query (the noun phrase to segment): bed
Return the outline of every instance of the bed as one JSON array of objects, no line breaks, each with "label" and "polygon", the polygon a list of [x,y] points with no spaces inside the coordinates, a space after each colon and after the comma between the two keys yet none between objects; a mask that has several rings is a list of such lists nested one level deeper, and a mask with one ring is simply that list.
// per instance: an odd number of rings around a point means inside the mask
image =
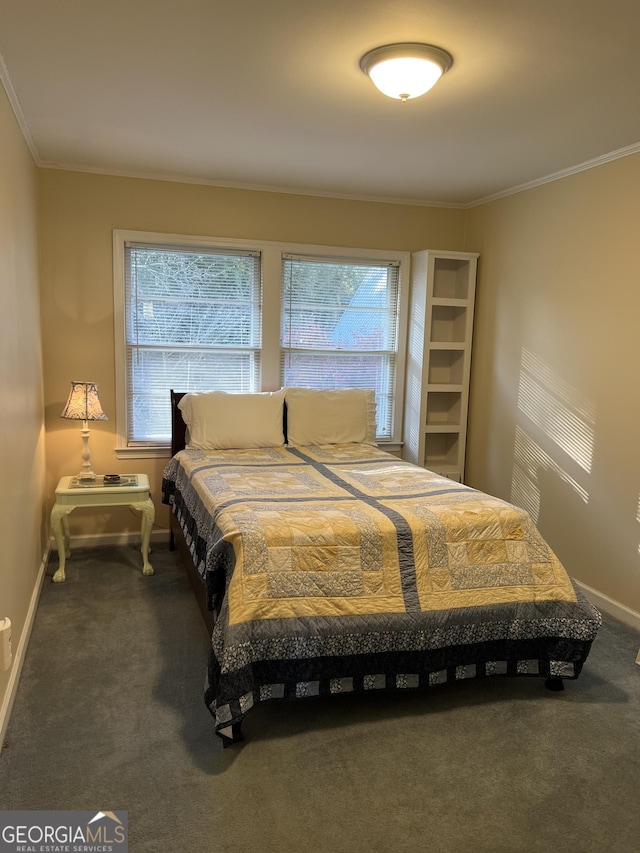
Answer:
[{"label": "bed", "polygon": [[543,678],[550,689],[562,689],[565,680],[578,678],[602,619],[568,575],[524,510],[401,460],[376,447],[372,391],[317,392],[289,389],[269,395],[172,394],[173,455],[163,475],[163,502],[171,507],[172,531],[188,558],[188,568],[212,634],[204,699],[225,746],[242,739],[241,722],[250,709],[265,701],[335,694],[413,689],[484,676],[530,676]]}]

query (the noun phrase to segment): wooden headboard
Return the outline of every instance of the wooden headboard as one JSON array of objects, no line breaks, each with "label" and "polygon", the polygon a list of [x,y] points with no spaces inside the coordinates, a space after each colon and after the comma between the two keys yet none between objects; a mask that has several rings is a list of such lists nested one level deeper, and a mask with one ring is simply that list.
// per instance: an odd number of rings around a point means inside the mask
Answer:
[{"label": "wooden headboard", "polygon": [[178,404],[186,392],[177,392],[170,390],[171,402],[171,452],[172,456],[186,447],[186,425],[182,417],[182,413],[178,407]]}]

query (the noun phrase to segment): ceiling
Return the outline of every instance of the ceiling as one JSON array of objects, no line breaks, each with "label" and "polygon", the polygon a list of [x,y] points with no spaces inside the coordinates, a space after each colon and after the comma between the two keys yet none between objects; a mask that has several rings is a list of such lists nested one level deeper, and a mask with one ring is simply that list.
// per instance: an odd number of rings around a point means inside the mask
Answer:
[{"label": "ceiling", "polygon": [[[640,148],[640,4],[635,0],[387,0],[52,0],[0,0],[0,74],[38,166],[378,200],[465,206]],[[430,42],[452,53],[454,64],[432,91],[406,104],[381,95],[359,68],[360,56],[378,45],[406,41]]]}]

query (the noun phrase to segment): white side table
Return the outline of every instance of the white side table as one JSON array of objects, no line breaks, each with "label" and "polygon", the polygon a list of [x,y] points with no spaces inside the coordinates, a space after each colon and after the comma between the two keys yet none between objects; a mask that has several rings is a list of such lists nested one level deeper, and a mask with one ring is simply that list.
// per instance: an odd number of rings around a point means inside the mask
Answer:
[{"label": "white side table", "polygon": [[56,501],[51,513],[51,526],[56,541],[59,557],[59,567],[52,578],[55,583],[65,582],[65,561],[70,555],[70,537],[68,515],[78,507],[96,507],[128,505],[142,513],[141,526],[141,547],[144,575],[152,575],[154,571],[148,559],[150,537],[155,517],[155,509],[151,498],[148,476],[144,474],[122,475],[120,483],[114,484],[104,484],[102,476],[91,482],[78,482],[77,477],[70,476],[62,477],[56,489]]}]

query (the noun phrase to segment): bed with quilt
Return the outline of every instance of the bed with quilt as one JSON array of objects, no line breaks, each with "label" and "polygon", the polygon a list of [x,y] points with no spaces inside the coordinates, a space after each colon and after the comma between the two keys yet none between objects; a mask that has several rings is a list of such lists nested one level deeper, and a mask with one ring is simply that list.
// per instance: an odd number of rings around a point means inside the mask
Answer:
[{"label": "bed with quilt", "polygon": [[491,675],[544,677],[552,689],[562,689],[563,680],[578,678],[600,624],[600,615],[571,580],[524,510],[401,460],[375,447],[373,392],[284,390],[270,394],[241,395],[217,393],[171,395],[187,428],[187,448],[174,454],[163,475],[163,501],[171,506],[173,525],[181,531],[213,617],[205,700],[225,745],[241,739],[240,725],[247,711],[265,700],[384,690],[402,690]]}]

